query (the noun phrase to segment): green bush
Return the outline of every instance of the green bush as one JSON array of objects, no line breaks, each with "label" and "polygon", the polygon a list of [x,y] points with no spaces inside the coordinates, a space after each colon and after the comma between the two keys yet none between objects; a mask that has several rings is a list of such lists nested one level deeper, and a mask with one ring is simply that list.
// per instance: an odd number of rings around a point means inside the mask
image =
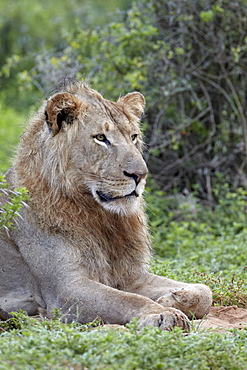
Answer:
[{"label": "green bush", "polygon": [[[35,83],[35,87],[31,94],[32,80],[31,82],[32,69],[35,65],[34,60],[37,55],[41,56],[44,52],[44,50],[48,50],[50,57],[62,50],[66,47],[66,39],[69,32],[79,29],[86,29],[96,23],[98,28],[111,20],[111,13],[118,9],[122,10],[128,8],[131,0],[109,0],[105,3],[99,0],[94,0],[89,2],[86,0],[53,0],[52,4],[49,0],[43,0],[42,3],[29,0],[15,1],[17,0],[2,0],[0,3],[0,12],[5,15],[1,17],[0,24],[1,41],[0,46],[0,80],[1,90],[6,92],[4,100],[7,105],[13,107],[19,111],[24,112],[39,99],[44,98],[54,87],[53,85],[48,91],[44,89],[43,84]],[[63,71],[62,75],[64,76],[69,74],[68,69]],[[46,70],[46,63],[43,63],[43,69]],[[20,94],[19,86],[22,89]],[[70,73],[74,70],[71,68]]]}]

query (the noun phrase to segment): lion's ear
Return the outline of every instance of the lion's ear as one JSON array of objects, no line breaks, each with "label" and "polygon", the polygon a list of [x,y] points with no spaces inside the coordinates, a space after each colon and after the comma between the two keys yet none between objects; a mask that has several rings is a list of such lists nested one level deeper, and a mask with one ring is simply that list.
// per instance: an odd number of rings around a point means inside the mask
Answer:
[{"label": "lion's ear", "polygon": [[88,104],[80,100],[73,95],[69,93],[57,93],[50,98],[47,102],[45,113],[46,121],[49,128],[53,131],[54,135],[59,132],[64,124],[69,125],[73,124],[74,120],[79,117],[82,118],[86,111]]},{"label": "lion's ear", "polygon": [[139,118],[141,118],[140,117],[144,111],[145,103],[145,99],[143,95],[141,93],[137,92],[131,92],[124,96],[120,98],[119,98],[117,102],[122,104],[134,115]]}]

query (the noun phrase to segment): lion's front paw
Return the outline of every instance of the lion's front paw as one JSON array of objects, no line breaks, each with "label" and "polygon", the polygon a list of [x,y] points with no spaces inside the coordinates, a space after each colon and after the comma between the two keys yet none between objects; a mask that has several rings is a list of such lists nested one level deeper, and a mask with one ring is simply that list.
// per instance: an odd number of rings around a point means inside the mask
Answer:
[{"label": "lion's front paw", "polygon": [[194,316],[197,318],[201,318],[209,312],[212,302],[212,294],[210,289],[206,286],[202,284],[192,284],[194,285],[189,285],[185,288],[180,288],[174,289],[170,292],[158,298],[156,302],[161,305],[165,307],[173,307],[178,309],[184,312],[190,319]]},{"label": "lion's front paw", "polygon": [[170,330],[175,326],[182,327],[182,329],[186,331],[190,331],[190,324],[188,319],[187,316],[180,311],[174,308],[166,308],[162,313],[158,314],[151,314],[143,316],[139,319],[139,329],[141,329],[146,326],[151,326],[158,327],[164,330]]},{"label": "lion's front paw", "polygon": [[[158,298],[156,302],[164,306],[165,307],[175,307],[180,305],[182,307],[192,307],[198,305],[199,301],[199,298],[198,293],[190,290],[186,290],[183,288],[181,289],[175,289],[167,294]],[[178,309],[181,307],[177,307]]]}]

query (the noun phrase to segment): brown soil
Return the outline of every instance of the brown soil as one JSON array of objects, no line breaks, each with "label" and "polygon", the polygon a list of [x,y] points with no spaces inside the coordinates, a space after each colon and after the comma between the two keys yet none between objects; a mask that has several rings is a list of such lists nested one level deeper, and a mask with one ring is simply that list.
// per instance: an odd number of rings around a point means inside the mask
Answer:
[{"label": "brown soil", "polygon": [[215,329],[218,331],[226,330],[234,328],[241,329],[247,328],[247,309],[241,308],[236,307],[238,306],[213,306],[208,314],[205,319],[201,320],[195,320],[195,328],[198,324],[198,330],[209,329]]}]

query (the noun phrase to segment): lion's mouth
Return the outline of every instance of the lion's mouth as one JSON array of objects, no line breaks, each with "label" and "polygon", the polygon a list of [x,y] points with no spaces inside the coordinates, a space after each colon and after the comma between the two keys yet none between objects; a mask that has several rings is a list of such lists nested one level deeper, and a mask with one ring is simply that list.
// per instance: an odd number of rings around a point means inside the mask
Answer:
[{"label": "lion's mouth", "polygon": [[133,196],[138,197],[138,195],[135,191],[135,190],[131,192],[131,193],[121,197],[112,197],[109,195],[107,195],[100,191],[96,191],[97,194],[102,202],[106,202],[115,201],[121,199],[127,198]]}]

